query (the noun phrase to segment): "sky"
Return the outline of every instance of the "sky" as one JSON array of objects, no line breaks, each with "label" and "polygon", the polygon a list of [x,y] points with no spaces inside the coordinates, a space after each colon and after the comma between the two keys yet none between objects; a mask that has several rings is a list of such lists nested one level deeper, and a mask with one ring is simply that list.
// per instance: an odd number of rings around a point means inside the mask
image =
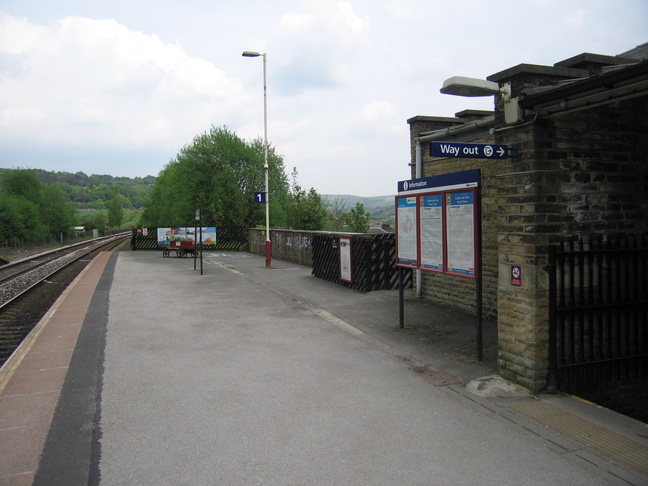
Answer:
[{"label": "sky", "polygon": [[398,181],[410,179],[409,118],[419,115],[449,116],[466,109],[492,110],[493,98],[464,98],[439,93],[444,80],[456,75],[484,78],[521,63],[549,65],[585,52],[615,56],[648,41],[648,0],[453,0],[81,0],[0,0],[0,168],[29,168],[53,171],[133,177],[156,176],[195,137],[222,125],[247,140],[263,137],[263,59],[242,57],[243,50],[266,53],[268,142],[282,155],[288,176],[296,167],[300,186],[323,194],[369,196],[396,194]]}]

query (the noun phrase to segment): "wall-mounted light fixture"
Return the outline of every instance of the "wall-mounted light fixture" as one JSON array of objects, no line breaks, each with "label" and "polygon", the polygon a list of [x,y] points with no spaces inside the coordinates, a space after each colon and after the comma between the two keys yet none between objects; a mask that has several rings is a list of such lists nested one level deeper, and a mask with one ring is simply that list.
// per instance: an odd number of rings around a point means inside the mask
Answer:
[{"label": "wall-mounted light fixture", "polygon": [[454,76],[444,81],[442,88],[440,90],[441,93],[467,97],[475,97],[490,96],[502,94],[503,109],[505,116],[505,120],[506,124],[518,122],[521,118],[521,113],[518,107],[517,99],[511,99],[511,86],[510,82],[506,83],[500,87],[498,83],[480,79],[460,76]]},{"label": "wall-mounted light fixture", "polygon": [[490,96],[501,93],[505,99],[510,99],[511,91],[510,83],[506,83],[501,88],[499,84],[491,81],[474,78],[459,76],[454,76],[444,81],[442,88],[440,90],[441,93],[467,97],[473,97]]}]

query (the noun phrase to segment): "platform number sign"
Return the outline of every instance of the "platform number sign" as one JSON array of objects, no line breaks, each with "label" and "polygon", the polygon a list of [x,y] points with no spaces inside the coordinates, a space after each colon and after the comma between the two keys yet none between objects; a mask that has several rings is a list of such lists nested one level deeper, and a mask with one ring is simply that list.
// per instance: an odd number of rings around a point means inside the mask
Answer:
[{"label": "platform number sign", "polygon": [[254,195],[254,201],[255,203],[264,204],[266,201],[266,193],[264,192],[255,192]]}]

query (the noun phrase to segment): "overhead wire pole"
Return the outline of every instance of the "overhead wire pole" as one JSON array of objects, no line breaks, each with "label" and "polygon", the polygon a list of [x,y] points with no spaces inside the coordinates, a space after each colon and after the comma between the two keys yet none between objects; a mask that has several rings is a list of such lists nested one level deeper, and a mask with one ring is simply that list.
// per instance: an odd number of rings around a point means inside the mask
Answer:
[{"label": "overhead wire pole", "polygon": [[271,267],[271,259],[272,257],[269,220],[269,176],[268,153],[267,124],[267,89],[266,66],[266,53],[261,53],[254,51],[244,51],[242,54],[243,57],[257,57],[262,56],[263,60],[263,85],[264,107],[264,161],[265,183],[265,195],[266,217],[266,238],[265,245],[266,267]]}]

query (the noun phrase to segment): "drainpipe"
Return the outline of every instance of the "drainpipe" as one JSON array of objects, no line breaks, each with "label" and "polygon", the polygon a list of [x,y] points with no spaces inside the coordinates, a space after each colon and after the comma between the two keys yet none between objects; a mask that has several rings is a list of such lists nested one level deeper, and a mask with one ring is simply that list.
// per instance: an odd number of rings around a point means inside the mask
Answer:
[{"label": "drainpipe", "polygon": [[[422,148],[420,136],[416,138],[415,159],[415,178],[422,178]],[[422,295],[422,270],[417,268],[416,273],[416,297],[421,299]]]}]

